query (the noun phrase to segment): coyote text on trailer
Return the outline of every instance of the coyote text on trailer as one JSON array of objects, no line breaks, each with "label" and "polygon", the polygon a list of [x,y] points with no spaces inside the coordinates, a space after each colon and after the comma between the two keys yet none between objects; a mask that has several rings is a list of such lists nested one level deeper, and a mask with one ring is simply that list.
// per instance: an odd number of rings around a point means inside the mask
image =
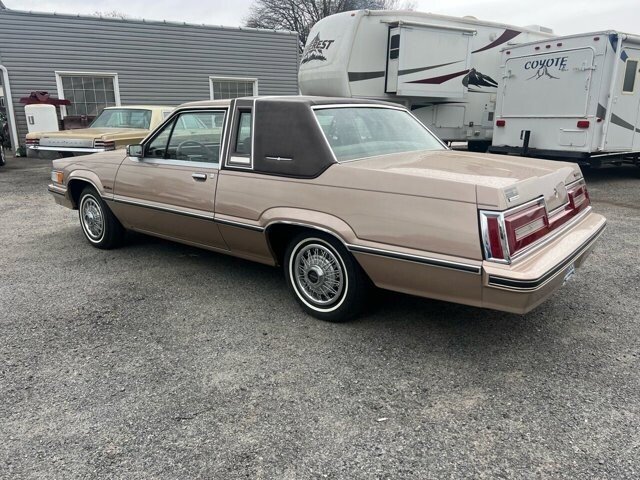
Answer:
[{"label": "coyote text on trailer", "polygon": [[444,141],[469,141],[469,149],[484,151],[491,144],[501,49],[507,46],[551,37],[551,31],[540,27],[523,28],[482,21],[471,18],[461,18],[407,11],[374,11],[362,10],[333,15],[321,20],[312,28],[301,62],[299,81],[301,94],[384,99],[404,104],[427,126]]},{"label": "coyote text on trailer", "polygon": [[492,152],[505,153],[571,160],[596,166],[605,162],[640,161],[640,58],[640,37],[612,31],[558,37],[552,41],[532,43],[505,49],[503,53],[503,72],[499,88]]}]

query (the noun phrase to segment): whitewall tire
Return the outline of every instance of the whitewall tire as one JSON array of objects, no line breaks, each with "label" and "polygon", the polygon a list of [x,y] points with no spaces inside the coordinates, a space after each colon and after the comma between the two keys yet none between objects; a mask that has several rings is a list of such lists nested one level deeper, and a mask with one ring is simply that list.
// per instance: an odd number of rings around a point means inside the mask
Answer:
[{"label": "whitewall tire", "polygon": [[95,189],[87,185],[81,193],[79,198],[78,205],[80,223],[85,237],[93,246],[103,249],[110,249],[119,246],[124,238],[125,230]]},{"label": "whitewall tire", "polygon": [[367,279],[360,267],[341,242],[332,236],[321,232],[309,232],[300,233],[290,242],[285,254],[285,273],[288,284],[298,302],[307,313],[322,320],[336,322],[343,322],[356,316],[362,309],[368,285]]}]

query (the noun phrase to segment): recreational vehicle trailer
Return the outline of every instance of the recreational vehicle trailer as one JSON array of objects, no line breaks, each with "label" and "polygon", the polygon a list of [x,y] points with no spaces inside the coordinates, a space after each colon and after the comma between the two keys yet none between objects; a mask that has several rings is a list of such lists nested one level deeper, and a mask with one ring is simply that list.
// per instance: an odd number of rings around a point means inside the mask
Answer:
[{"label": "recreational vehicle trailer", "polygon": [[555,38],[551,41],[538,41],[504,49],[498,91],[498,96],[492,152],[571,160],[587,165],[598,166],[604,162],[640,161],[640,37],[614,31],[606,31]]},{"label": "recreational vehicle trailer", "polygon": [[552,38],[552,30],[537,26],[525,28],[478,20],[471,17],[462,18],[408,11],[377,11],[361,10],[332,15],[318,22],[312,29],[302,56],[299,74],[299,85],[302,94],[379,99],[400,103],[411,109],[414,115],[443,140],[469,142],[469,150],[484,151],[491,145],[500,60],[500,51],[503,47],[536,40]]}]

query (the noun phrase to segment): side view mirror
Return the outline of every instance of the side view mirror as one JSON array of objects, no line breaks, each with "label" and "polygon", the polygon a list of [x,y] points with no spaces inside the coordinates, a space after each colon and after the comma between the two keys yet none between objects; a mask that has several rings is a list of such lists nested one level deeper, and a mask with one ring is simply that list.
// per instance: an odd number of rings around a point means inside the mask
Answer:
[{"label": "side view mirror", "polygon": [[143,146],[140,144],[136,144],[134,145],[128,145],[127,148],[127,156],[132,157],[140,158],[143,157]]}]

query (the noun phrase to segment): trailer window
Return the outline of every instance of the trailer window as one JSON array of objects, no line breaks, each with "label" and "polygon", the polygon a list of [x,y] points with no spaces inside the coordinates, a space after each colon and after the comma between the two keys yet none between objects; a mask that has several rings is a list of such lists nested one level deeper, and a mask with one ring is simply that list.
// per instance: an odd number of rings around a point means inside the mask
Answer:
[{"label": "trailer window", "polygon": [[623,82],[623,87],[622,89],[623,93],[633,93],[634,91],[636,76],[638,69],[638,60],[633,60],[627,59],[625,67],[625,74]]},{"label": "trailer window", "polygon": [[390,45],[389,58],[392,59],[397,59],[399,56],[400,39],[400,35],[399,34],[395,34],[391,36],[390,41]]},{"label": "trailer window", "polygon": [[336,158],[340,162],[381,155],[405,152],[428,150],[441,150],[445,148],[435,136],[405,110],[391,108],[357,107],[317,109],[315,114]]}]

